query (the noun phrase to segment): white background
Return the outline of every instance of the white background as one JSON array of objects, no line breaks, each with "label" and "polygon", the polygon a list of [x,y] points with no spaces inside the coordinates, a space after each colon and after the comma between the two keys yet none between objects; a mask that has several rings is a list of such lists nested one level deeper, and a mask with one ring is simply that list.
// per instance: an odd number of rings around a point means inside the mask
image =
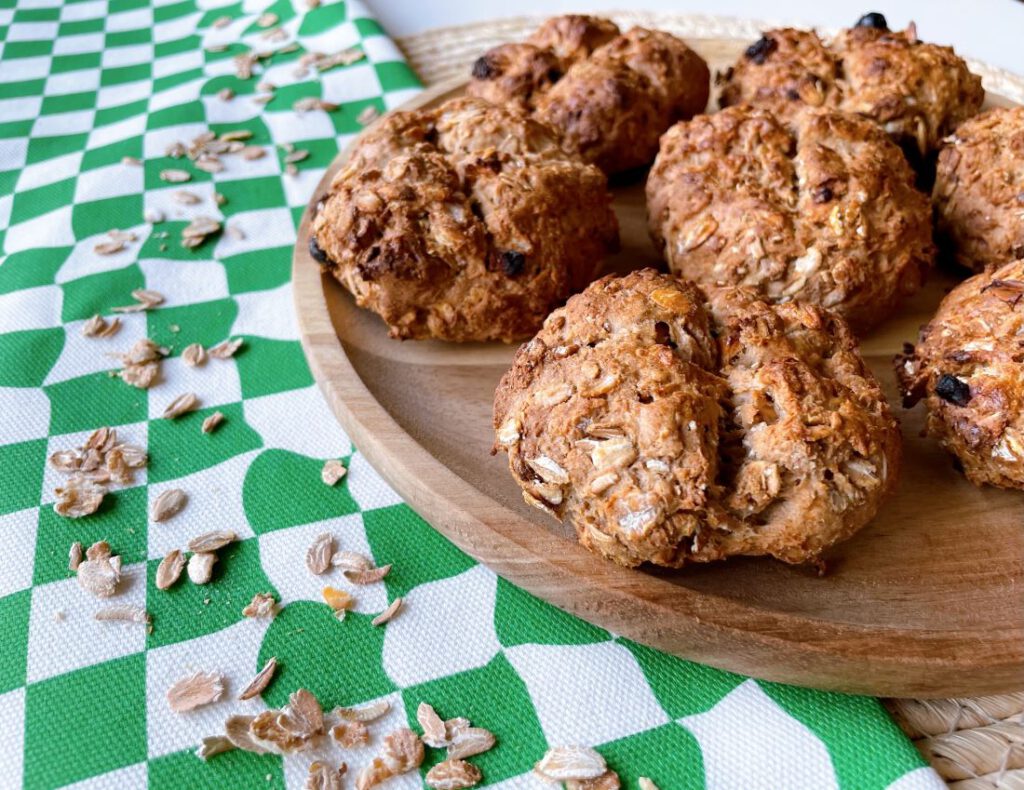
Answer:
[{"label": "white background", "polygon": [[633,3],[626,0],[514,0],[505,3],[489,0],[365,0],[388,32],[399,37],[432,28],[500,17],[540,14],[551,15],[567,12],[596,12],[628,9],[735,16],[770,20],[805,26],[839,27],[850,26],[866,11],[879,11],[885,14],[891,28],[900,29],[912,20],[916,22],[921,39],[955,46],[960,53],[1024,75],[1024,4],[1018,0],[859,0],[851,2],[780,0],[643,0]]}]

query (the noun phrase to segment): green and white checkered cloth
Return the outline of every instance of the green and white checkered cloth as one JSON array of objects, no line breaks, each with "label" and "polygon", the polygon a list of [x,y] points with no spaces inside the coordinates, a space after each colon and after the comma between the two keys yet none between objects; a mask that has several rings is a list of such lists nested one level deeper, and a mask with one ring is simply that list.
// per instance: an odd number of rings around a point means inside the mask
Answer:
[{"label": "green and white checkered cloth", "polygon": [[[321,399],[300,350],[289,289],[291,251],[301,210],[334,154],[358,131],[361,111],[396,107],[418,89],[416,78],[363,5],[334,1],[312,10],[287,0],[0,0],[0,540],[0,788],[195,788],[302,787],[312,755],[260,756],[235,750],[202,763],[192,752],[202,737],[220,732],[227,715],[282,705],[296,687],[309,688],[326,708],[386,698],[393,707],[374,735],[411,722],[420,701],[429,701],[443,717],[464,716],[497,734],[498,747],[474,759],[489,785],[532,788],[531,767],[549,745],[594,744],[630,788],[646,775],[663,788],[898,788],[905,790],[943,787],[875,701],[758,682],[665,656],[561,613],[505,582],[455,549],[413,513],[352,447]],[[75,521],[54,514],[53,489],[62,479],[45,461],[54,450],[75,447],[99,425],[115,426],[122,438],[148,448],[152,463],[132,484],[109,495],[98,513]],[[67,568],[69,545],[103,539],[125,560],[117,602],[144,606],[152,615],[153,629],[93,620],[101,602],[84,593]],[[340,546],[395,565],[383,584],[357,588],[355,611],[339,623],[320,596],[324,582],[352,589],[338,573],[316,578],[305,569],[304,554],[315,535],[331,531]],[[210,529],[232,529],[241,540],[222,551],[214,584],[155,589],[155,567],[167,551]],[[208,131],[250,130],[268,155],[251,162],[225,155],[226,170],[213,176],[165,155],[167,145]],[[109,375],[111,356],[145,335],[173,350],[156,387],[140,391]],[[229,683],[225,699],[190,714],[173,714],[164,697],[171,682],[194,670],[220,671]],[[113,338],[84,339],[83,322],[127,302],[136,288],[156,289],[168,298],[158,310],[127,316]],[[180,230],[197,214],[220,217],[245,235],[224,234],[193,251],[180,246]],[[360,62],[297,78],[298,59],[307,51],[335,52],[356,45],[367,55]],[[237,357],[188,368],[179,354],[188,343],[215,344],[230,336],[246,341]],[[148,504],[169,487],[188,492],[188,508],[167,523],[149,523]],[[238,692],[271,655],[281,668],[262,700],[235,701]],[[169,166],[189,169],[201,204],[182,205],[158,174]],[[241,608],[259,591],[274,591],[284,606],[274,621],[242,618]],[[300,47],[267,59],[250,81],[235,77],[234,54],[283,49],[294,40]],[[121,253],[100,256],[92,249],[110,228],[129,229],[139,237]],[[200,410],[174,421],[159,418],[168,401],[187,390],[199,394]],[[327,458],[343,458],[351,471],[335,489],[319,481]],[[340,105],[336,112],[295,113],[293,103],[309,95]],[[369,621],[398,595],[408,606],[384,629]],[[296,176],[285,173],[284,143],[311,152]],[[377,752],[373,744],[346,754],[350,777]],[[275,41],[255,20],[268,10],[288,35]],[[280,86],[266,106],[251,101],[260,79]],[[216,432],[203,436],[198,427],[216,409],[227,418]],[[425,768],[388,783],[396,790],[420,786]],[[168,219],[151,227],[141,218],[151,209]],[[216,95],[226,87],[238,95],[227,102]]]}]

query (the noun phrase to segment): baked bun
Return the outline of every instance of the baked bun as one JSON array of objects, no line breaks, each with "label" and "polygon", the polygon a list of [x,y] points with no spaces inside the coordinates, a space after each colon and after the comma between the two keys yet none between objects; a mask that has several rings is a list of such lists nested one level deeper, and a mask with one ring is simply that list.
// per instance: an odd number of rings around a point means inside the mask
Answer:
[{"label": "baked bun", "polygon": [[793,303],[769,305],[744,288],[706,288],[649,270],[598,280],[550,316],[539,333],[519,351],[496,391],[494,407],[495,447],[508,453],[509,467],[529,503],[573,525],[582,545],[626,567],[646,562],[671,567],[741,555],[769,555],[790,563],[814,562],[827,548],[852,535],[872,518],[897,478],[901,449],[899,428],[877,383],[860,356],[855,339],[842,319],[815,306]]},{"label": "baked bun", "polygon": [[904,296],[919,290],[935,259],[928,197],[914,188],[914,175],[897,146],[874,124],[855,115],[829,111],[805,112],[786,125],[765,108],[737,106],[677,124],[663,136],[660,151],[647,181],[649,231],[673,272],[703,284],[745,285],[772,302],[804,301],[835,310],[861,333],[890,315]]},{"label": "baked bun", "polygon": [[649,164],[656,152],[660,135],[673,123],[703,111],[708,101],[710,74],[706,63],[680,39],[661,31],[634,28],[623,35],[612,21],[579,14],[551,18],[524,42],[507,44],[493,48],[474,62],[467,93],[492,102],[514,106],[555,127],[568,147],[610,174]]},{"label": "baked bun", "polygon": [[354,147],[348,164],[335,176],[313,222],[310,253],[354,295],[358,304],[381,315],[394,338],[435,338],[453,341],[492,340],[513,341],[533,334],[551,310],[590,282],[604,256],[618,246],[618,230],[604,173],[564,150],[552,129],[515,111],[472,98],[458,98],[431,110],[392,113],[368,130]]},{"label": "baked bun", "polygon": [[995,108],[965,121],[945,141],[939,153],[933,195],[937,229],[960,264],[976,271],[1024,257],[1024,106],[1010,108]]},{"label": "baked bun", "polygon": [[906,150],[922,158],[935,151],[943,137],[980,110],[984,97],[980,77],[970,72],[965,62],[951,48],[919,41],[914,24],[903,31],[890,31],[882,14],[867,13],[854,28],[842,30],[832,41],[824,41],[813,31],[788,28],[765,31],[761,39],[750,46],[723,78],[720,103],[723,107],[746,103],[767,107],[788,121],[808,108],[824,107],[860,114],[882,126]]},{"label": "baked bun", "polygon": [[957,458],[967,478],[977,485],[988,484],[1001,487],[1024,489],[1024,260],[1018,260],[969,278],[951,291],[941,303],[934,318],[921,330],[919,342],[896,359],[897,373],[908,408],[923,400],[928,414],[926,430]]}]

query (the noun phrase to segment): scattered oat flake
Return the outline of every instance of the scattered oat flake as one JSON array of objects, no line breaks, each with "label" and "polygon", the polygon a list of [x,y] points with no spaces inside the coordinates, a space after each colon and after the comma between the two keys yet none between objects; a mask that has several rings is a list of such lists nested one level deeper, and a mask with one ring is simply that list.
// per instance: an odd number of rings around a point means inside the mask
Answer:
[{"label": "scattered oat flake", "polygon": [[71,544],[69,551],[69,571],[77,571],[83,560],[83,548],[81,543],[76,541]]},{"label": "scattered oat flake", "polygon": [[266,754],[270,751],[263,747],[255,741],[250,733],[250,728],[256,717],[244,715],[233,715],[225,721],[225,737],[238,749],[259,754]]},{"label": "scattered oat flake", "polygon": [[289,163],[285,167],[284,171],[286,175],[292,176],[296,176],[298,173],[298,168],[294,164]]},{"label": "scattered oat flake", "polygon": [[218,157],[210,155],[206,155],[197,159],[194,163],[195,167],[201,171],[213,174],[219,173],[224,171],[225,167],[223,163]]},{"label": "scattered oat flake", "polygon": [[205,349],[200,343],[191,343],[183,350],[181,355],[184,362],[190,367],[197,367],[202,365],[206,362],[207,356]]},{"label": "scattered oat flake", "polygon": [[257,25],[262,28],[268,28],[274,26],[279,21],[279,17],[275,14],[271,12],[268,12],[261,15],[256,21]]},{"label": "scattered oat flake", "polygon": [[369,105],[362,110],[357,116],[356,121],[362,126],[368,125],[380,117],[380,112],[375,106]]},{"label": "scattered oat flake", "polygon": [[659,790],[658,786],[648,777],[639,777],[638,782],[639,790]]},{"label": "scattered oat flake", "polygon": [[237,129],[222,133],[219,137],[220,140],[225,142],[240,141],[244,141],[253,138],[253,131],[246,129]]},{"label": "scattered oat flake", "polygon": [[153,502],[150,511],[152,522],[162,522],[171,518],[182,510],[186,504],[188,497],[182,489],[168,489],[159,494]]},{"label": "scattered oat flake", "polygon": [[307,738],[322,732],[324,727],[323,711],[315,696],[305,688],[299,688],[289,696],[289,704],[282,710],[281,725],[300,737]]},{"label": "scattered oat flake", "polygon": [[175,682],[168,690],[166,695],[169,706],[175,713],[184,713],[219,700],[223,696],[225,688],[222,675],[218,673],[198,671]]},{"label": "scattered oat flake", "polygon": [[227,359],[233,357],[242,345],[243,341],[242,338],[225,340],[208,349],[209,356],[218,359]]},{"label": "scattered oat flake", "polygon": [[228,201],[225,195],[216,191],[214,194],[214,201],[216,205],[221,206],[225,205]]},{"label": "scattered oat flake", "polygon": [[162,417],[168,419],[174,419],[196,408],[198,404],[197,396],[193,393],[186,393],[174,399],[164,410]]},{"label": "scattered oat flake", "polygon": [[82,334],[86,337],[95,337],[102,336],[108,325],[105,319],[97,313],[85,323],[82,328]]},{"label": "scattered oat flake", "polygon": [[327,112],[333,112],[338,109],[338,105],[334,103],[323,100],[317,97],[305,97],[293,103],[293,111],[300,113],[316,110],[321,110]]},{"label": "scattered oat flake", "polygon": [[165,349],[156,345],[153,341],[147,338],[142,338],[134,343],[126,354],[121,355],[122,362],[127,365],[130,364],[138,364],[160,360],[165,354]]},{"label": "scattered oat flake", "polygon": [[184,556],[179,549],[171,549],[164,557],[159,564],[157,569],[155,582],[157,589],[164,590],[171,588],[178,581],[185,566],[185,560]]},{"label": "scattered oat flake", "polygon": [[105,486],[91,480],[81,474],[75,474],[62,485],[54,490],[57,497],[54,507],[55,513],[67,518],[80,518],[94,513],[100,506],[106,491]]},{"label": "scattered oat flake", "polygon": [[204,216],[196,216],[182,231],[182,244],[187,247],[197,247],[204,243],[207,237],[220,232],[222,228],[221,222],[213,218]]},{"label": "scattered oat flake", "polygon": [[143,164],[142,160],[136,157],[130,156],[126,156],[122,157],[122,164],[132,166],[140,166]]},{"label": "scattered oat flake", "polygon": [[373,569],[373,565],[372,561],[364,555],[355,552],[342,550],[335,553],[331,559],[331,565],[354,571]]},{"label": "scattered oat flake", "polygon": [[208,434],[213,432],[223,422],[225,418],[222,412],[216,411],[204,419],[204,420],[201,426],[202,433]]},{"label": "scattered oat flake", "polygon": [[239,241],[244,240],[246,236],[243,230],[237,224],[234,224],[227,226],[226,231],[227,235],[232,238]]},{"label": "scattered oat flake", "polygon": [[594,779],[604,774],[607,768],[604,758],[597,752],[589,747],[575,746],[560,746],[549,749],[533,769],[541,778],[555,782],[561,781]]},{"label": "scattered oat flake", "polygon": [[142,303],[133,303],[135,304],[116,306],[110,309],[117,313],[137,313],[144,312],[149,309],[148,306]]},{"label": "scattered oat flake", "polygon": [[149,613],[144,609],[140,607],[131,605],[118,605],[109,607],[96,611],[94,617],[98,621],[125,622],[149,625],[151,621]]},{"label": "scattered oat flake", "polygon": [[335,716],[341,719],[349,721],[366,722],[372,722],[384,716],[390,709],[390,704],[385,700],[379,700],[357,708],[336,708],[333,712]]},{"label": "scattered oat flake", "polygon": [[237,539],[236,533],[229,531],[212,531],[198,536],[189,541],[188,546],[189,551],[199,553],[214,552],[233,542]]},{"label": "scattered oat flake", "polygon": [[324,465],[321,472],[322,481],[329,486],[333,486],[346,475],[347,469],[342,462],[336,459],[330,459]]},{"label": "scattered oat flake", "polygon": [[134,387],[141,389],[147,389],[155,382],[156,378],[160,371],[159,362],[154,361],[145,363],[134,363],[126,365],[117,375],[126,383]]},{"label": "scattered oat flake", "polygon": [[309,765],[308,774],[305,785],[305,790],[343,790],[342,777],[346,767],[344,763],[337,769],[321,761],[315,761]]},{"label": "scattered oat flake", "polygon": [[124,241],[118,240],[110,240],[97,243],[94,247],[94,251],[99,254],[104,255],[110,255],[124,250],[125,246]]},{"label": "scattered oat flake", "polygon": [[489,731],[483,728],[462,726],[458,727],[451,727],[451,720],[445,724],[451,742],[448,746],[447,753],[449,758],[462,759],[482,753],[492,748],[496,742],[495,736]]},{"label": "scattered oat flake", "polygon": [[371,621],[372,625],[377,626],[384,625],[394,618],[402,606],[404,600],[400,597],[396,597],[388,607]]},{"label": "scattered oat flake", "polygon": [[165,215],[160,210],[151,208],[144,211],[143,216],[144,221],[150,224],[158,224],[164,221]]},{"label": "scattered oat flake", "polygon": [[369,740],[369,730],[364,723],[356,721],[342,721],[331,728],[330,733],[331,737],[343,748],[348,749],[361,747],[367,744]]},{"label": "scattered oat flake", "polygon": [[152,289],[136,289],[131,292],[131,297],[141,304],[151,308],[164,303],[165,299],[164,295]]},{"label": "scattered oat flake", "polygon": [[230,88],[224,88],[217,92],[218,99],[219,98],[223,101],[228,101],[232,100],[235,96],[235,92]]},{"label": "scattered oat flake", "polygon": [[196,749],[195,754],[199,759],[205,761],[211,757],[233,750],[237,747],[225,735],[216,735],[214,736],[207,736],[203,738],[200,746]]},{"label": "scattered oat flake", "polygon": [[160,179],[169,183],[184,183],[191,180],[191,174],[184,170],[178,169],[165,169],[159,172]]},{"label": "scattered oat flake", "polygon": [[242,149],[241,154],[244,159],[250,161],[256,160],[264,157],[266,152],[262,147],[253,145],[251,146],[246,146]]},{"label": "scattered oat flake", "polygon": [[198,585],[208,584],[212,577],[213,567],[217,560],[216,554],[208,552],[199,552],[192,555],[189,559],[187,565],[187,572],[191,582]]},{"label": "scattered oat flake", "polygon": [[257,593],[253,597],[250,603],[245,606],[242,611],[242,615],[246,617],[273,617],[276,610],[276,601],[273,595],[269,593]]},{"label": "scattered oat flake", "polygon": [[81,450],[96,450],[105,452],[112,448],[116,443],[117,439],[117,434],[116,429],[105,426],[96,429],[92,432],[83,445]]},{"label": "scattered oat flake", "polygon": [[55,452],[49,456],[48,461],[51,467],[61,472],[69,474],[80,469],[82,462],[82,458],[78,451],[72,450],[63,450]]},{"label": "scattered oat flake", "polygon": [[417,708],[416,717],[423,732],[422,739],[426,745],[436,748],[443,748],[449,744],[445,723],[430,704],[422,701]]},{"label": "scattered oat flake", "polygon": [[481,781],[482,775],[478,767],[459,759],[448,759],[432,767],[426,774],[425,781],[427,785],[435,790],[463,790],[472,787]]},{"label": "scattered oat flake", "polygon": [[330,533],[321,533],[308,548],[306,554],[306,564],[309,571],[315,575],[322,575],[330,568],[334,547],[334,538]]},{"label": "scattered oat flake", "polygon": [[107,556],[95,559],[88,559],[80,564],[77,570],[77,579],[80,587],[94,596],[101,598],[111,597],[115,593],[120,577],[119,569],[112,563]]},{"label": "scattered oat flake", "polygon": [[309,157],[310,153],[308,150],[302,149],[298,149],[287,154],[284,158],[284,163],[295,163],[303,161]]},{"label": "scattered oat flake", "polygon": [[184,205],[195,205],[201,203],[202,199],[199,195],[192,191],[183,189],[177,191],[172,194],[172,198],[178,203]]},{"label": "scattered oat flake", "polygon": [[102,540],[94,543],[86,550],[86,559],[90,561],[105,559],[109,560],[112,556],[112,549],[107,541]]},{"label": "scattered oat flake", "polygon": [[113,450],[119,451],[124,462],[129,468],[134,469],[142,468],[146,466],[148,461],[148,456],[145,450],[137,445],[123,444],[116,446]]},{"label": "scattered oat flake", "polygon": [[358,776],[355,784],[356,790],[368,790],[393,777],[419,767],[423,759],[423,745],[415,733],[405,727],[385,736],[383,749],[370,763],[365,766]]},{"label": "scattered oat flake", "polygon": [[222,28],[228,26],[232,21],[232,17],[224,15],[224,16],[219,17],[212,22],[212,27],[217,28]]},{"label": "scattered oat flake", "polygon": [[392,566],[391,563],[380,567],[362,570],[347,570],[343,571],[346,578],[354,584],[363,585],[373,584],[379,582],[387,576]]},{"label": "scattered oat flake", "polygon": [[270,683],[276,670],[277,662],[276,657],[271,657],[260,671],[238,695],[238,700],[248,700],[262,693]]}]

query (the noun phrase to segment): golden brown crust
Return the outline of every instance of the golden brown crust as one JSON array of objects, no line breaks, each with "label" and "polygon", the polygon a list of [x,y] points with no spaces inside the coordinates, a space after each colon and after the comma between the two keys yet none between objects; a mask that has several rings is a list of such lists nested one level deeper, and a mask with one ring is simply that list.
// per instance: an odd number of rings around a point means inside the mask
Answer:
[{"label": "golden brown crust", "polygon": [[934,261],[929,200],[913,187],[913,174],[897,146],[877,126],[854,115],[829,111],[804,112],[787,128],[768,109],[740,106],[678,124],[665,134],[647,182],[649,227],[672,271],[701,283],[744,285],[775,302],[802,300],[835,310],[862,332],[889,315],[902,297],[919,289]]},{"label": "golden brown crust", "polygon": [[933,196],[938,232],[944,236],[959,263],[977,272],[1024,256],[1024,106],[1009,108],[995,108],[964,122],[945,141],[939,153]]},{"label": "golden brown crust", "polygon": [[650,163],[657,149],[658,136],[671,124],[703,110],[708,100],[710,75],[706,63],[680,40],[665,32],[635,28],[622,35],[612,21],[595,17],[568,15],[550,19],[524,43],[500,45],[484,54],[474,65],[467,93],[498,103],[506,103],[524,109],[556,128],[570,148],[611,174]]},{"label": "golden brown crust", "polygon": [[883,27],[859,26],[841,31],[831,42],[822,42],[815,32],[788,28],[768,31],[746,51],[724,77],[720,103],[723,107],[747,102],[769,107],[787,121],[811,107],[828,107],[865,116],[879,124],[905,148],[912,144],[922,156],[933,151],[958,124],[979,111],[984,98],[980,77],[971,73],[963,60],[950,48],[919,41],[913,24],[905,31],[890,31]]},{"label": "golden brown crust", "polygon": [[603,256],[618,244],[617,225],[603,173],[564,151],[551,129],[518,113],[475,99],[461,98],[432,110],[393,113],[369,130],[354,147],[348,165],[336,175],[313,223],[311,251],[356,298],[358,304],[379,313],[394,337],[513,341],[536,331],[549,311],[590,281]]},{"label": "golden brown crust", "polygon": [[958,458],[968,479],[975,484],[1024,489],[1024,259],[973,276],[953,289],[943,300],[934,318],[921,331],[918,344],[896,359],[896,371],[908,408],[923,399],[928,413],[927,432]]},{"label": "golden brown crust", "polygon": [[860,357],[855,339],[841,319],[810,305],[769,305],[739,287],[701,290],[685,281],[646,270],[598,280],[550,316],[538,335],[522,347],[496,391],[494,408],[495,446],[508,452],[510,468],[528,502],[572,523],[583,545],[627,567],[646,562],[672,567],[742,555],[769,555],[794,563],[810,561],[866,524],[896,480],[900,457],[900,432],[878,385]]}]

